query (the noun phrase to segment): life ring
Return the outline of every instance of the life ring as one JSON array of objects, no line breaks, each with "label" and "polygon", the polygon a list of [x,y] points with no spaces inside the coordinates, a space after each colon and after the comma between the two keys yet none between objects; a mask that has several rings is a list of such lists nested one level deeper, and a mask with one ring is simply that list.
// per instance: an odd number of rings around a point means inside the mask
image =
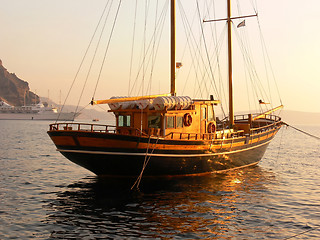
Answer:
[{"label": "life ring", "polygon": [[209,122],[208,129],[208,133],[214,133],[216,129],[216,128],[215,124],[211,122],[210,124]]},{"label": "life ring", "polygon": [[192,123],[192,117],[190,113],[186,113],[184,116],[184,125],[186,126],[190,126]]}]

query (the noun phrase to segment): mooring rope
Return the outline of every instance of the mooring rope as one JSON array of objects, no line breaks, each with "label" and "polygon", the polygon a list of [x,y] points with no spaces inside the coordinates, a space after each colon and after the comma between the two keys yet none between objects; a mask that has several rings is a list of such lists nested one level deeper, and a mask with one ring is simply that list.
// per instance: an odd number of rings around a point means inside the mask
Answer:
[{"label": "mooring rope", "polygon": [[304,234],[312,231],[319,230],[320,228],[320,226],[316,226],[316,228],[312,228],[303,232],[297,234],[290,237],[285,238],[282,240],[286,240],[294,238],[298,236],[300,236]]},{"label": "mooring rope", "polygon": [[131,191],[135,186],[137,190],[138,188],[139,190],[139,187],[142,177],[144,171],[154,151],[159,139],[159,135],[156,142],[157,143],[155,143],[153,148],[149,156],[148,155],[149,148],[151,137],[150,135],[149,138],[147,147],[146,152],[146,153],[142,169],[140,173],[140,174],[135,182],[131,188]]},{"label": "mooring rope", "polygon": [[278,149],[277,159],[278,161],[279,157],[281,148],[283,136],[283,132],[285,131],[281,131],[281,133],[280,137],[281,135]]},{"label": "mooring rope", "polygon": [[283,124],[296,130],[307,135],[316,139],[320,140],[320,137],[316,136],[302,130],[295,127],[284,122],[282,122]]}]

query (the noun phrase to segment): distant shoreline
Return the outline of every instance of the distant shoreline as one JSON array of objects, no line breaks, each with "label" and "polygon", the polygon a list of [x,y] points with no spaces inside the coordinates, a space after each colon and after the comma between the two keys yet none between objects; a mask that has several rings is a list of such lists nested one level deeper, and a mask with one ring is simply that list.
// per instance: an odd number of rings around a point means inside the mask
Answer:
[{"label": "distant shoreline", "polygon": [[280,115],[281,116],[283,121],[288,123],[289,124],[308,125],[320,125],[320,113],[307,112],[288,110],[283,110]]}]

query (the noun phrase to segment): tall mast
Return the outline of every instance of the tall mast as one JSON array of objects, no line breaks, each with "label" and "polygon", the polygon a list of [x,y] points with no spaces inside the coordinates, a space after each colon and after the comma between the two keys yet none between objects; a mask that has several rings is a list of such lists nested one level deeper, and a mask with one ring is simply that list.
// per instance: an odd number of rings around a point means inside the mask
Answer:
[{"label": "tall mast", "polygon": [[251,15],[241,16],[235,17],[231,17],[231,0],[227,0],[227,17],[228,18],[224,19],[204,20],[204,22],[208,22],[223,21],[227,20],[228,30],[228,76],[229,96],[229,128],[233,127],[234,123],[234,117],[233,98],[233,90],[232,69],[232,20],[233,19],[245,18],[257,16],[257,14]]},{"label": "tall mast", "polygon": [[171,20],[170,18],[171,26],[171,58],[170,62],[171,80],[171,95],[174,96],[176,95],[175,84],[175,40],[175,10],[175,0],[171,0]]},{"label": "tall mast", "polygon": [[229,124],[231,128],[234,124],[234,119],[233,100],[233,90],[232,71],[232,31],[231,27],[232,22],[231,15],[231,0],[227,0],[227,14],[228,34],[228,72],[229,98],[229,118],[230,122]]}]

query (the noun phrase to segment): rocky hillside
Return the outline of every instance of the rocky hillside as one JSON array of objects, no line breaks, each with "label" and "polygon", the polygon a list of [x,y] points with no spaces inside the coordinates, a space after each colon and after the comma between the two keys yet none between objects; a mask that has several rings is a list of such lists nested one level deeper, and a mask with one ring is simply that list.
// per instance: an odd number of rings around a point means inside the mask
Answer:
[{"label": "rocky hillside", "polygon": [[23,106],[25,101],[25,105],[33,104],[39,102],[39,96],[30,91],[29,85],[28,82],[24,81],[19,78],[13,73],[9,73],[6,68],[2,65],[2,61],[0,59],[0,100],[2,100],[13,106]]}]

